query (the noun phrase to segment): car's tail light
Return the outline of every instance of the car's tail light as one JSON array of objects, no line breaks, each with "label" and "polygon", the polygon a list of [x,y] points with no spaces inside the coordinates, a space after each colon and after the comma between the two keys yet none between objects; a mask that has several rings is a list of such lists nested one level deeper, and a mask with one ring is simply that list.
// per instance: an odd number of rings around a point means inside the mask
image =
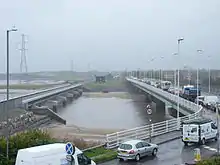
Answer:
[{"label": "car's tail light", "polygon": [[129,154],[134,154],[134,150],[131,150],[130,152],[129,150]]}]

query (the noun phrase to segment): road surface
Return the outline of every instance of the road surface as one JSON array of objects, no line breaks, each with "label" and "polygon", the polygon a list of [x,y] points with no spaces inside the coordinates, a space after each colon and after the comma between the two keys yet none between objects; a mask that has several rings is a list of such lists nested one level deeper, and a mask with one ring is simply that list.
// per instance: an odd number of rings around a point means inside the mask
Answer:
[{"label": "road surface", "polygon": [[217,143],[215,142],[211,142],[204,146],[199,146],[193,145],[185,147],[181,140],[182,139],[178,139],[170,142],[159,145],[159,149],[157,157],[147,157],[140,160],[140,162],[130,161],[119,162],[118,160],[108,161],[110,162],[103,163],[100,165],[180,165],[183,163],[188,162],[193,162],[194,156],[194,149],[196,148],[200,148],[202,158],[206,158],[212,156],[216,151],[216,147]]}]

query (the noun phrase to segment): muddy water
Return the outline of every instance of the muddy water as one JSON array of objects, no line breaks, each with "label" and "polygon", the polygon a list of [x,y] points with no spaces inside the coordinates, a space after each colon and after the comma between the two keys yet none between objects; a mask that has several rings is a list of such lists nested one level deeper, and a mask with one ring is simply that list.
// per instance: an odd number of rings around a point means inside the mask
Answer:
[{"label": "muddy water", "polygon": [[156,110],[156,105],[154,104],[152,105],[153,113],[152,115],[148,115],[145,108],[147,104],[142,98],[138,99],[134,96],[130,96],[125,99],[125,97],[121,98],[117,96],[118,97],[114,97],[111,93],[111,97],[88,97],[87,95],[80,98],[72,104],[64,109],[60,110],[59,114],[67,120],[67,125],[74,125],[79,127],[105,129],[126,129],[144,125],[149,123],[149,119],[152,119],[152,122],[162,121],[169,118],[162,113],[157,113],[161,110]]}]

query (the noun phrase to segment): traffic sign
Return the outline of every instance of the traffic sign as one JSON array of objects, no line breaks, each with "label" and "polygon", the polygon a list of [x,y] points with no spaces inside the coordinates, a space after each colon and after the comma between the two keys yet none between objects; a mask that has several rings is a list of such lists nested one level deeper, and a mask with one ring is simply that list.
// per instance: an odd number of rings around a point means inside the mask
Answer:
[{"label": "traffic sign", "polygon": [[146,106],[146,109],[150,109],[151,108],[149,104]]},{"label": "traffic sign", "polygon": [[71,144],[73,143],[68,142],[66,145],[65,149],[67,154],[69,155],[73,155],[75,152],[75,147]]},{"label": "traffic sign", "polygon": [[152,109],[147,109],[147,112],[150,116],[152,113]]}]

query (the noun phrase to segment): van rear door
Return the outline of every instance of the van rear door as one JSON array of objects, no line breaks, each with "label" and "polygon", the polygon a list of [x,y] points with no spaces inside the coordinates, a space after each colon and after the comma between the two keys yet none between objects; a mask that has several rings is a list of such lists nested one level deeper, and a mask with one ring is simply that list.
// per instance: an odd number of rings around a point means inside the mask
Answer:
[{"label": "van rear door", "polygon": [[183,140],[187,142],[187,141],[190,142],[199,142],[199,132],[198,125],[192,124],[183,124]]}]

